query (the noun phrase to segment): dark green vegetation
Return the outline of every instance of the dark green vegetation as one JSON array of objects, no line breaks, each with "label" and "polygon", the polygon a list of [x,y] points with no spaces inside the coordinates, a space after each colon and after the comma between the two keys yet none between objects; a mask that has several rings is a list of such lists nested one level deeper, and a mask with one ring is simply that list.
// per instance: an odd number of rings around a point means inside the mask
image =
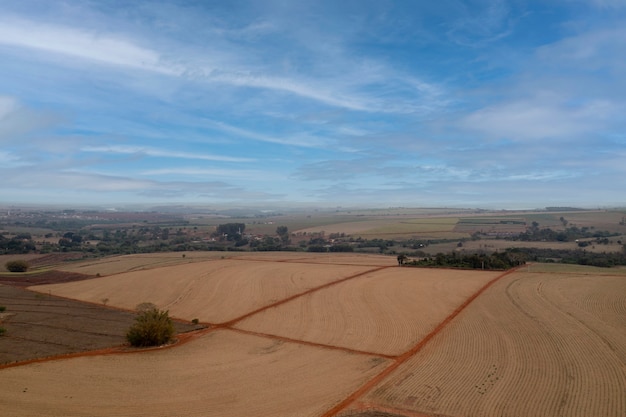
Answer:
[{"label": "dark green vegetation", "polygon": [[152,305],[140,305],[141,310],[134,324],[128,331],[126,335],[127,340],[133,347],[141,347],[158,346],[166,344],[172,341],[175,331],[173,323],[169,315],[168,311],[162,311]]},{"label": "dark green vegetation", "polygon": [[521,248],[515,250],[522,255],[529,261],[553,263],[555,262],[569,264],[575,264],[602,267],[611,267],[615,266],[626,265],[626,248],[621,253],[591,252],[584,250],[564,250],[545,248]]},{"label": "dark green vegetation", "polygon": [[27,271],[29,267],[29,263],[27,261],[23,260],[12,260],[14,261],[9,261],[5,263],[5,265],[6,269],[10,272],[25,272]]},{"label": "dark green vegetation", "polygon": [[10,238],[0,235],[0,253],[7,254],[25,254],[36,250],[37,249],[35,244],[30,233],[20,233],[15,235]]},{"label": "dark green vegetation", "polygon": [[427,257],[417,260],[411,260],[398,258],[399,264],[409,266],[452,268],[472,269],[495,270],[504,270],[524,264],[527,258],[523,253],[517,250],[507,250],[503,252],[488,254],[461,254],[454,252],[447,254],[440,253],[433,257]]},{"label": "dark green vegetation", "polygon": [[[595,238],[597,243],[609,244],[608,239],[610,237],[620,236],[619,232],[613,232],[596,230],[592,227],[585,227],[579,228],[575,226],[571,227],[567,227],[563,230],[557,231],[550,228],[540,228],[538,222],[533,222],[526,232],[507,238],[508,240],[531,241],[545,241],[568,242],[577,241],[583,239]],[[564,226],[567,226],[567,220],[561,217]],[[578,245],[582,247],[587,245]]]}]

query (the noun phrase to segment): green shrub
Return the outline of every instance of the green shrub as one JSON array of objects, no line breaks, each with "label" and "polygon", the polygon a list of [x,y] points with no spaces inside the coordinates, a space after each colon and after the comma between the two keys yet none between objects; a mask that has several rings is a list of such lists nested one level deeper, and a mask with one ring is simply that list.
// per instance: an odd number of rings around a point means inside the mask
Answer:
[{"label": "green shrub", "polygon": [[134,323],[128,331],[126,337],[129,343],[133,346],[138,347],[157,346],[165,344],[171,341],[175,332],[173,324],[168,311],[162,311],[154,307],[141,310]]},{"label": "green shrub", "polygon": [[199,319],[197,318],[195,318],[192,320],[192,324],[199,324]]},{"label": "green shrub", "polygon": [[12,261],[5,262],[5,266],[8,271],[13,272],[25,272],[28,270],[29,266],[28,262],[27,262],[23,260],[16,260]]},{"label": "green shrub", "polygon": [[6,307],[4,306],[0,306],[0,313],[5,311],[6,309]]},{"label": "green shrub", "polygon": [[6,333],[6,329],[4,327],[0,327],[0,336],[2,336]]}]

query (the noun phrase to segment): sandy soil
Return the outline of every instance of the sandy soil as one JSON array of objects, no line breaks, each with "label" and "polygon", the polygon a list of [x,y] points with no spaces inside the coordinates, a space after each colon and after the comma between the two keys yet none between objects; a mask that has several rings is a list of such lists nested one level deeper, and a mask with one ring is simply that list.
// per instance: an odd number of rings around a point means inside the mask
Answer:
[{"label": "sandy soil", "polygon": [[606,269],[559,265],[530,265],[513,272],[460,271],[395,267],[395,258],[324,254],[256,254],[165,266],[133,261],[138,270],[85,281],[36,287],[41,297],[59,294],[132,308],[142,301],[150,301],[180,317],[214,323],[221,326],[185,339],[185,343],[157,350],[70,358],[0,369],[0,402],[3,414],[14,416],[261,416],[369,417],[498,416],[624,417],[626,407],[626,269]]},{"label": "sandy soil", "polygon": [[57,284],[83,280],[94,278],[95,277],[78,273],[69,272],[54,270],[47,270],[49,271],[34,273],[14,273],[12,274],[0,275],[0,285],[8,285],[18,287],[26,287],[47,284]]},{"label": "sandy soil", "polygon": [[386,366],[388,361],[380,358],[275,341],[271,339],[239,334],[229,330],[219,330],[176,348],[135,354],[83,357],[6,369],[0,371],[0,402],[3,414],[15,417],[56,416],[210,416],[231,417],[248,416],[267,417],[284,416],[303,417],[320,415]]},{"label": "sandy soil", "polygon": [[109,257],[96,260],[90,260],[70,264],[58,267],[64,271],[105,276],[128,272],[211,260],[234,259],[242,259],[272,262],[295,262],[299,261],[304,262],[355,265],[396,265],[396,258],[392,256],[377,256],[349,253],[344,254],[340,253],[327,254],[296,252],[199,252],[176,252],[145,254],[138,254]]},{"label": "sandy soil", "polygon": [[496,272],[444,270],[395,267],[377,271],[304,296],[272,309],[261,312],[237,324],[238,328],[318,343],[387,355],[398,355],[409,349],[433,329],[469,296],[488,281],[501,273]]},{"label": "sandy soil", "polygon": [[27,261],[31,269],[50,266],[54,266],[72,261],[75,261],[83,258],[83,254],[79,253],[53,253],[49,254],[22,254],[0,255],[0,272],[8,272],[5,265],[7,261],[22,260]]},{"label": "sandy soil", "polygon": [[503,278],[466,308],[463,313],[414,357],[405,363],[384,382],[370,392],[364,401],[394,408],[433,415],[460,416],[566,416],[579,417],[595,416],[616,417],[626,415],[626,281],[623,276],[531,273],[519,272]]},{"label": "sandy soil", "polygon": [[237,260],[213,260],[132,272],[67,284],[36,286],[32,290],[98,303],[107,298],[109,305],[132,310],[141,302],[152,302],[160,308],[169,310],[171,316],[188,320],[196,318],[205,323],[223,323],[298,293],[369,269],[369,267],[354,266]]}]

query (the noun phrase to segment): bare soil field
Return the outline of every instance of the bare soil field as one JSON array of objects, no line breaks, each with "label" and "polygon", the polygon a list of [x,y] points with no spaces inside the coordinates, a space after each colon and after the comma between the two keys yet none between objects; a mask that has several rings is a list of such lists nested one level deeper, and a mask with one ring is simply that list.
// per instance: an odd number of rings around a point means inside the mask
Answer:
[{"label": "bare soil field", "polygon": [[495,272],[425,269],[408,267],[386,269],[368,273],[360,277],[308,294],[276,307],[256,314],[237,324],[237,328],[311,342],[392,356],[402,354],[431,331],[471,294],[500,273]]},{"label": "bare soil field", "polygon": [[[346,254],[248,253],[228,259],[212,259],[166,266],[144,263],[137,270],[78,282],[34,287],[36,300],[53,298],[54,293],[99,303],[106,297],[108,304],[133,307],[148,300],[187,320],[197,317],[216,326],[183,336],[178,344],[146,351],[98,351],[84,355],[0,368],[0,402],[3,414],[14,416],[168,416],[401,417],[502,416],[623,417],[626,412],[626,269],[605,269],[567,265],[533,264],[508,272],[442,270],[398,267],[393,257],[354,256]],[[86,333],[93,332],[94,325],[85,322]],[[44,326],[55,315],[39,318]],[[100,306],[89,304],[98,318]]]},{"label": "bare soil field", "polygon": [[[77,301],[65,299],[0,284],[0,305],[7,308],[0,315],[0,325],[7,330],[0,340],[0,365],[41,358],[120,346],[126,343],[125,334],[134,321],[135,314]],[[199,326],[175,322],[177,332],[186,332]]]},{"label": "bare soil field", "polygon": [[560,273],[566,274],[585,275],[622,275],[626,276],[626,266],[621,266],[608,269],[603,267],[599,267],[556,263],[528,263],[522,270],[526,272],[547,273],[557,274]]},{"label": "bare soil field", "polygon": [[266,417],[285,416],[313,417],[320,415],[386,366],[388,361],[377,357],[324,349],[293,343],[285,343],[267,338],[245,335],[228,330],[217,330],[175,348],[132,354],[81,357],[0,370],[0,400],[4,414],[14,417],[58,416],[211,416],[230,417],[251,416]]},{"label": "bare soil field", "polygon": [[54,270],[48,270],[43,272],[27,273],[9,273],[0,275],[0,285],[9,285],[17,287],[25,287],[45,284],[64,283],[93,278],[93,276],[85,275],[77,273]]},{"label": "bare soil field", "polygon": [[145,254],[137,254],[116,256],[93,260],[88,260],[60,266],[60,270],[85,274],[105,276],[134,271],[150,269],[166,266],[185,264],[210,260],[235,259],[256,260],[260,261],[277,262],[281,261],[341,264],[350,265],[395,265],[396,259],[392,256],[377,256],[357,254],[349,254],[333,253],[331,257],[326,254],[302,252],[221,252],[192,251],[188,252],[172,252]]},{"label": "bare soil field", "polygon": [[430,415],[461,416],[615,416],[623,416],[626,412],[626,281],[623,274],[612,275],[605,269],[605,275],[587,274],[584,268],[575,273],[546,273],[520,272],[504,277],[471,304],[426,346],[382,383],[369,392],[360,405],[378,405],[383,408],[394,409],[400,414],[415,412]]},{"label": "bare soil field", "polygon": [[83,255],[79,253],[74,253],[60,254],[57,253],[53,254],[22,254],[0,255],[0,272],[7,272],[5,265],[8,261],[20,260],[24,260],[28,262],[31,268],[38,269],[54,266],[71,261],[77,260],[83,258]]},{"label": "bare soil field", "polygon": [[372,267],[363,266],[254,261],[234,259],[219,259],[131,272],[66,284],[38,286],[34,290],[70,298],[97,303],[104,299],[108,300],[109,305],[125,309],[134,309],[139,302],[150,302],[162,309],[167,309],[173,317],[189,320],[196,318],[202,322],[215,324],[229,321],[255,310],[306,290],[366,271]]},{"label": "bare soil field", "polygon": [[58,268],[64,271],[103,276],[138,270],[149,269],[165,266],[190,263],[209,260],[219,259],[227,255],[223,252],[211,252],[201,251],[197,252],[182,253],[178,252],[156,253],[124,255],[93,259],[61,266]]}]

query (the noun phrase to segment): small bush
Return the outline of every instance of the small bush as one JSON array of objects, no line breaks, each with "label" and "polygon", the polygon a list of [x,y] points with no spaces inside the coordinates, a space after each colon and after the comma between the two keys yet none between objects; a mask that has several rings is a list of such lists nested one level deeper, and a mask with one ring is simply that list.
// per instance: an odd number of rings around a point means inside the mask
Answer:
[{"label": "small bush", "polygon": [[[136,318],[136,322],[128,331],[126,336],[128,341],[132,346],[139,347],[157,346],[165,344],[171,341],[175,332],[173,324],[168,311],[161,311],[154,307],[142,309]],[[144,303],[143,308],[148,303]]]},{"label": "small bush", "polygon": [[192,324],[196,324],[195,325],[199,324],[199,320],[198,318],[194,318],[192,321]]},{"label": "small bush", "polygon": [[6,309],[6,307],[4,306],[0,306],[0,313],[5,311]]},{"label": "small bush", "polygon": [[25,272],[28,270],[29,266],[28,262],[27,262],[23,260],[16,260],[12,261],[5,262],[5,266],[8,271],[13,272]]},{"label": "small bush", "polygon": [[4,327],[0,327],[0,336],[2,336],[6,333],[6,329]]}]

